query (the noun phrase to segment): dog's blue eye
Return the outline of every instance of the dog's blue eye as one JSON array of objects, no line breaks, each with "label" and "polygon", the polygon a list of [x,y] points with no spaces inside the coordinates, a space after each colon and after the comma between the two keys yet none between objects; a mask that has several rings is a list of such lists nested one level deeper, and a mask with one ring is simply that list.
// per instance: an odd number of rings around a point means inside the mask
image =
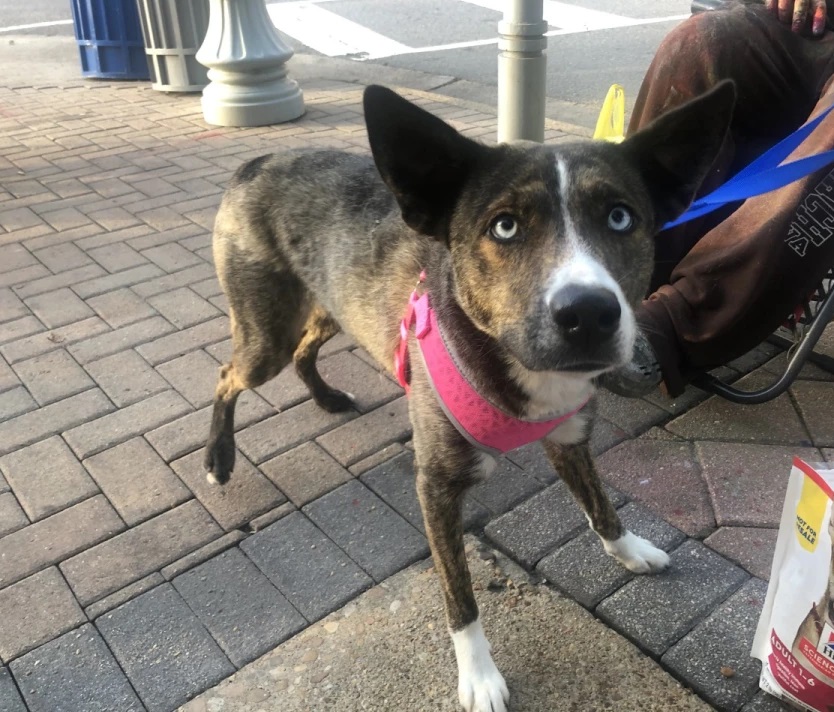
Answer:
[{"label": "dog's blue eye", "polygon": [[629,209],[624,206],[620,205],[614,207],[610,212],[608,218],[608,227],[612,230],[623,233],[628,231],[634,226],[634,219]]},{"label": "dog's blue eye", "polygon": [[502,215],[494,220],[490,228],[491,235],[496,239],[502,241],[510,240],[516,237],[519,231],[518,224],[512,216],[508,215]]}]

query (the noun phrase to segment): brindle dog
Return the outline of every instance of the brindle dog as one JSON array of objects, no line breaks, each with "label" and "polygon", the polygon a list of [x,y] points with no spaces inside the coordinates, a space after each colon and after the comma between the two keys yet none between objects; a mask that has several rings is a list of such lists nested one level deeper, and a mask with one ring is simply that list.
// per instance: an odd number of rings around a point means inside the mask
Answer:
[{"label": "brindle dog", "polygon": [[[636,329],[633,308],[646,292],[652,268],[654,235],[666,222],[682,213],[709,171],[726,135],[735,99],[734,85],[725,82],[618,145],[600,142],[487,146],[465,138],[447,124],[383,87],[371,86],[364,93],[364,109],[373,158],[332,151],[267,155],[248,162],[235,173],[221,203],[214,231],[214,259],[231,311],[233,359],[221,369],[205,460],[211,482],[226,483],[234,464],[233,413],[241,390],[259,387],[292,362],[317,403],[329,412],[352,408],[352,398],[323,382],[314,363],[321,345],[342,328],[389,372],[399,340],[399,323],[421,272],[444,335],[470,381],[487,401],[516,418],[539,419],[575,409],[593,395],[595,377],[630,360]],[[458,662],[460,702],[468,712],[503,712],[510,697],[481,627],[464,552],[461,502],[465,491],[494,468],[494,458],[475,448],[450,422],[439,404],[411,335],[410,407],[415,453],[417,488]],[[601,485],[587,444],[593,418],[591,404],[545,437],[547,455],[578,500],[608,553],[637,573],[660,571],[668,565],[668,555],[624,529]]]}]

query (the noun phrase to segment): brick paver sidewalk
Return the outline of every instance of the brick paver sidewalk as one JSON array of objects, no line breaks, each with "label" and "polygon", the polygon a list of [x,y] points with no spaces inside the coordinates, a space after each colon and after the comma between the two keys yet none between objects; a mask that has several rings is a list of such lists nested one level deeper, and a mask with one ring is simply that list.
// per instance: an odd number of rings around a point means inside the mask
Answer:
[{"label": "brick paver sidewalk", "polygon": [[[211,265],[210,228],[225,180],[244,160],[270,151],[309,146],[367,151],[360,111],[361,87],[324,81],[304,87],[308,113],[294,124],[254,129],[211,129],[203,123],[198,97],[161,95],[140,84],[79,83],[68,88],[0,89],[0,640],[0,710],[172,710],[395,572],[428,555],[412,481],[409,425],[402,391],[343,336],[323,349],[322,374],[335,385],[358,395],[357,411],[333,416],[317,409],[291,371],[241,399],[238,409],[238,465],[230,487],[208,487],[200,458],[218,366],[229,354],[227,309]],[[791,455],[820,459],[819,448],[834,446],[834,426],[822,410],[834,395],[830,376],[809,367],[790,394],[760,408],[737,408],[692,392],[674,404],[655,397],[630,402],[603,395],[594,446],[627,523],[671,551],[675,570],[660,577],[634,578],[607,559],[570,498],[535,447],[512,453],[491,479],[475,488],[466,513],[470,527],[620,631],[720,710],[738,710],[756,695],[758,668],[748,657],[750,638],[762,601]],[[405,92],[470,135],[493,140],[495,115],[442,97]],[[766,377],[781,357],[763,347],[731,367],[754,383]],[[748,710],[776,707],[758,695]]]}]

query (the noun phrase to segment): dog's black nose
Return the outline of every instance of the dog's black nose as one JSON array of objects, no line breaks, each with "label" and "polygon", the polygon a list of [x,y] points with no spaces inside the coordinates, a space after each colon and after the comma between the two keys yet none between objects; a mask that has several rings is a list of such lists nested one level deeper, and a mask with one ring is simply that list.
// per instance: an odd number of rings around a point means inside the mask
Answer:
[{"label": "dog's black nose", "polygon": [[605,288],[579,285],[568,285],[557,292],[553,297],[550,304],[554,320],[564,339],[573,345],[591,348],[599,345],[615,333],[619,326],[621,311],[619,301],[613,292]]}]

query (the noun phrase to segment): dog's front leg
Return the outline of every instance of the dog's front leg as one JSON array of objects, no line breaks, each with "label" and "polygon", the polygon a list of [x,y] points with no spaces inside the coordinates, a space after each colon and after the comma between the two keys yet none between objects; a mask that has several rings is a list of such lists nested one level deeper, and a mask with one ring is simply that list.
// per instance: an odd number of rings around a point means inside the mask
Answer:
[{"label": "dog's front leg", "polygon": [[624,528],[614,507],[604,490],[598,474],[587,442],[565,445],[546,440],[544,444],[547,455],[557,472],[569,488],[582,507],[592,528],[599,536],[607,553],[615,558],[630,571],[637,573],[659,572],[669,565],[669,556],[647,540],[637,536]]},{"label": "dog's front leg", "polygon": [[[489,644],[482,629],[465,554],[461,508],[464,492],[477,474],[483,474],[485,459],[467,445],[452,449],[446,444],[447,456],[442,456],[436,448],[429,457],[421,458],[418,450],[417,489],[436,571],[442,587],[448,624],[455,650],[459,676],[458,690],[460,703],[466,712],[506,712],[509,694],[505,681],[492,660]],[[495,463],[489,458],[490,469]]]}]

